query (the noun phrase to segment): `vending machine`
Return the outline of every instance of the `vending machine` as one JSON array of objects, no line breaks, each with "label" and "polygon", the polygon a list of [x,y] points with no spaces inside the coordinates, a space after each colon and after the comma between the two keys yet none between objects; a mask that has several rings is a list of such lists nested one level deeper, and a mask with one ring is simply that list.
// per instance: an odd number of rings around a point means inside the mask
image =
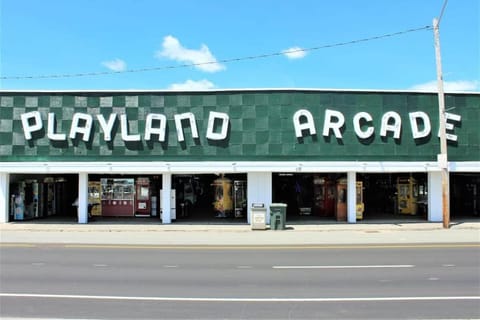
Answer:
[{"label": "vending machine", "polygon": [[150,182],[149,178],[144,177],[140,177],[136,179],[136,185],[135,208],[135,216],[151,216],[151,202]]},{"label": "vending machine", "polygon": [[397,194],[398,212],[401,214],[417,215],[417,209],[418,187],[416,179],[411,176],[409,177],[397,177],[397,189],[398,193]]}]

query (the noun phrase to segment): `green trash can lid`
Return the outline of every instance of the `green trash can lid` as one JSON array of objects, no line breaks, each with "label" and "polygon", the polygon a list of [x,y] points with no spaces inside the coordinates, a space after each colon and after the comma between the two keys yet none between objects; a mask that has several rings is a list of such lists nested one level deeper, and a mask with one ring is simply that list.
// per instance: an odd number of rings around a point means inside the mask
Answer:
[{"label": "green trash can lid", "polygon": [[276,206],[283,207],[287,207],[287,204],[281,203],[271,203],[270,206]]}]

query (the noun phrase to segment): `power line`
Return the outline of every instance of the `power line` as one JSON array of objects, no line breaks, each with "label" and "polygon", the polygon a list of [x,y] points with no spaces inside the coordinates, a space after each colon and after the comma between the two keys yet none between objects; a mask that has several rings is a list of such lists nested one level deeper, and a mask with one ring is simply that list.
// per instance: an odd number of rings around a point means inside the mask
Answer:
[{"label": "power line", "polygon": [[306,52],[355,44],[392,37],[419,31],[432,29],[432,26],[429,25],[412,29],[365,38],[314,47],[271,53],[249,56],[219,60],[220,61],[210,61],[199,63],[195,63],[153,67],[149,67],[119,71],[88,72],[84,73],[53,74],[41,75],[9,76],[0,76],[0,80],[14,80],[37,79],[50,79],[67,78],[88,77],[109,75],[131,73],[136,73],[174,69],[199,66],[211,64],[227,63],[268,58],[283,55],[287,53]]},{"label": "power line", "polygon": [[443,16],[448,0],[444,0],[444,2],[439,16],[438,21],[438,25],[440,25],[440,22]]}]

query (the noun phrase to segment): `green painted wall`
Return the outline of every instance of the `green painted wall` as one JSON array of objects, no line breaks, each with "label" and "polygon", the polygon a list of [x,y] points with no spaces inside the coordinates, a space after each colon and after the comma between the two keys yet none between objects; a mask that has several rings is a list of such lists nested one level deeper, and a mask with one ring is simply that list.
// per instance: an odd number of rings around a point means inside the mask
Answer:
[{"label": "green painted wall", "polygon": [[[28,93],[0,92],[0,161],[167,161],[216,161],[227,160],[244,161],[259,160],[282,161],[294,160],[329,161],[335,160],[358,161],[434,161],[439,150],[438,127],[438,102],[436,94],[418,93],[353,92],[325,91],[298,91],[294,90],[276,91],[247,91],[188,93],[145,92],[127,93],[114,92]],[[131,133],[142,133],[141,143],[125,143],[121,138],[119,124],[113,142],[108,143],[103,140],[103,134],[95,117],[93,139],[87,143],[77,139],[62,143],[53,143],[46,137],[48,112],[55,113],[57,120],[57,132],[69,134],[73,113],[103,114],[107,118],[112,113],[127,114]],[[457,124],[454,131],[458,138],[457,143],[449,143],[449,161],[480,161],[480,94],[447,94],[446,107],[451,113],[462,115],[461,123]],[[161,113],[167,116],[167,141],[150,143],[144,142],[145,116],[150,113]],[[207,122],[210,111],[225,112],[231,118],[228,138],[224,141],[217,142],[206,139]],[[296,139],[292,117],[299,108],[309,110],[314,117],[318,135]],[[408,112],[423,111],[429,114],[432,125],[432,135],[416,142],[412,137]],[[322,136],[325,109],[341,111],[347,121],[342,129],[343,139],[338,141],[332,134],[327,139]],[[173,115],[191,111],[195,116],[200,138],[196,140],[192,139],[189,127],[185,128],[185,143],[178,143]],[[380,137],[381,116],[388,111],[397,111],[402,117],[402,137],[396,141],[390,134],[387,138]],[[36,135],[36,139],[25,141],[20,115],[31,111],[39,111],[44,121],[44,131]],[[374,138],[364,142],[355,135],[352,122],[353,116],[360,111],[371,113],[375,132]]]}]

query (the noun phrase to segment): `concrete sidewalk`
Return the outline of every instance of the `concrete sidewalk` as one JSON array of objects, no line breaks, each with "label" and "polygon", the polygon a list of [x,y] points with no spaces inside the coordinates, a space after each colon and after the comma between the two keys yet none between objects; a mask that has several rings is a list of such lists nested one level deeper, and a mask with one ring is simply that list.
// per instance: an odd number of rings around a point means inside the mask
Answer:
[{"label": "concrete sidewalk", "polygon": [[4,244],[9,243],[37,243],[82,244],[130,245],[190,246],[194,245],[213,246],[234,245],[238,246],[271,245],[293,246],[306,245],[323,245],[400,244],[463,243],[480,243],[480,222],[469,222],[453,223],[450,229],[444,229],[441,223],[371,223],[349,224],[345,223],[325,224],[287,224],[287,230],[251,230],[251,226],[246,224],[191,224],[177,223],[168,225],[147,223],[143,224],[76,224],[54,223],[9,223],[0,225],[0,242]]}]

